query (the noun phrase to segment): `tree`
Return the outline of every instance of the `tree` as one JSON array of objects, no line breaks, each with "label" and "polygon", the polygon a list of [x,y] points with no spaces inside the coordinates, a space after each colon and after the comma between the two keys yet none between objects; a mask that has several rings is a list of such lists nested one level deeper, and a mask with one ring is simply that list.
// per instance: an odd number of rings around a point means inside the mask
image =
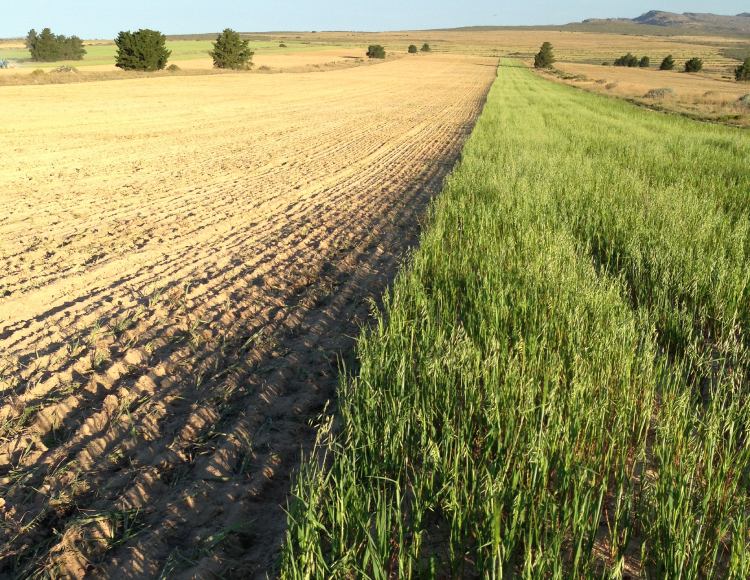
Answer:
[{"label": "tree", "polygon": [[25,45],[27,49],[31,50],[34,46],[36,42],[37,37],[37,33],[35,29],[31,29],[28,33],[25,41]]},{"label": "tree", "polygon": [[750,81],[750,56],[744,60],[742,65],[738,66],[735,70],[735,77],[738,82],[745,81]]},{"label": "tree", "polygon": [[384,47],[380,45],[369,45],[367,53],[367,57],[372,59],[374,58],[381,59],[385,59],[386,53]]},{"label": "tree", "polygon": [[166,37],[158,31],[147,29],[141,29],[135,32],[121,31],[115,40],[117,48],[116,66],[124,70],[156,71],[164,69],[172,52],[166,48]]},{"label": "tree", "polygon": [[552,44],[548,42],[544,42],[541,47],[539,52],[535,56],[534,63],[534,67],[539,69],[544,68],[551,68],[555,61]]},{"label": "tree", "polygon": [[431,48],[429,44],[428,43],[424,43],[421,48],[421,52],[431,52]]},{"label": "tree", "polygon": [[79,37],[75,36],[67,37],[63,35],[54,35],[49,28],[45,28],[39,34],[33,29],[29,31],[25,40],[25,44],[31,55],[32,60],[47,62],[62,60],[82,60],[87,51],[83,48],[83,42]]},{"label": "tree", "polygon": [[240,35],[234,30],[228,28],[218,35],[214,45],[214,49],[208,53],[212,58],[216,68],[239,70],[248,70],[252,65],[252,58],[254,53],[249,46],[249,41],[241,39]]},{"label": "tree", "polygon": [[695,57],[688,60],[685,64],[685,72],[689,73],[693,73],[701,71],[703,67],[703,61],[699,58]]},{"label": "tree", "polygon": [[627,67],[639,67],[641,60],[636,56],[631,53],[627,53],[627,54],[618,58],[614,62],[614,66]]},{"label": "tree", "polygon": [[639,63],[639,67],[642,68],[649,68],[650,66],[650,59],[648,56],[644,56],[640,59]]},{"label": "tree", "polygon": [[418,51],[417,46],[412,44],[408,48],[408,53],[411,54],[416,54]]},{"label": "tree", "polygon": [[660,70],[665,71],[672,71],[675,67],[675,62],[671,54],[664,58],[660,66]]}]

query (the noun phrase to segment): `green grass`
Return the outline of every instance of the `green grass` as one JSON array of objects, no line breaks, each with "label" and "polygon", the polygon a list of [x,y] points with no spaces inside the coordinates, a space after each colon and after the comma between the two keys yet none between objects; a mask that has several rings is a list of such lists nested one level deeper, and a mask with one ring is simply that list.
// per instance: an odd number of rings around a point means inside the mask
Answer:
[{"label": "green grass", "polygon": [[[52,68],[63,65],[79,67],[114,64],[116,52],[115,44],[85,45],[87,53],[82,61],[62,61],[51,63],[39,63],[31,61],[27,50],[15,48],[0,48],[0,59],[10,59],[19,61],[24,67],[43,68]],[[167,40],[167,48],[172,51],[169,63],[204,58],[209,61],[208,53],[213,47],[213,41],[205,40]],[[288,48],[280,48],[278,41],[250,41],[250,47],[258,54],[279,54],[306,51],[327,50],[341,47],[325,44],[313,44],[292,40],[284,42]]]},{"label": "green grass", "polygon": [[626,571],[657,578],[750,577],[750,415],[749,394],[750,255],[750,143],[745,132],[657,113],[548,82],[519,67],[503,66],[461,160],[433,207],[420,247],[397,279],[374,328],[365,332],[358,342],[359,373],[342,379],[336,420],[321,429],[320,456],[304,464],[289,509],[289,527],[281,573],[287,578],[372,577],[621,577]]}]

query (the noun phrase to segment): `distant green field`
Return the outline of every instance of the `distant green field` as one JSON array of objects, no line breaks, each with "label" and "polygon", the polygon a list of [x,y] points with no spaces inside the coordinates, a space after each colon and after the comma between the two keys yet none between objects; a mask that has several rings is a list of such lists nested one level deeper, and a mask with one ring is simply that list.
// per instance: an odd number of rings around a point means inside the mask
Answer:
[{"label": "distant green field", "polygon": [[[62,61],[51,63],[38,63],[31,61],[27,50],[19,48],[0,48],[0,59],[9,59],[21,62],[25,66],[33,66],[37,68],[50,68],[66,64],[79,67],[113,64],[115,58],[116,48],[114,44],[86,45],[87,54],[82,61]],[[167,42],[167,46],[172,52],[170,62],[176,62],[208,57],[208,52],[212,47],[212,41],[206,40],[176,40]],[[324,50],[338,48],[338,46],[329,44],[312,44],[308,42],[292,41],[284,41],[286,48],[279,48],[280,41],[251,41],[250,45],[257,54],[309,51]]]}]

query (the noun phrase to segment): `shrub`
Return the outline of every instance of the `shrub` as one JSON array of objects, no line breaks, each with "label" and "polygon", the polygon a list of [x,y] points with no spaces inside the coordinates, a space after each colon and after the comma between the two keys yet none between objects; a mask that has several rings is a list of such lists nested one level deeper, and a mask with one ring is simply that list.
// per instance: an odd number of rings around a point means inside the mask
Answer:
[{"label": "shrub", "polygon": [[67,37],[63,35],[57,35],[53,34],[50,28],[45,28],[39,34],[33,29],[29,31],[25,40],[25,44],[31,55],[32,60],[43,62],[50,62],[62,60],[82,60],[87,51],[83,47],[83,42],[78,36],[73,36]]},{"label": "shrub", "polygon": [[607,67],[611,65],[610,64],[609,62],[603,62],[602,65],[603,66]]},{"label": "shrub", "polygon": [[703,67],[703,61],[699,58],[695,57],[688,60],[685,64],[685,72],[690,73],[695,73],[701,71]]},{"label": "shrub", "polygon": [[179,66],[175,64],[170,64],[166,69],[167,71],[172,72],[177,72],[181,70]]},{"label": "shrub", "polygon": [[649,68],[650,66],[650,59],[648,56],[644,56],[640,59],[639,63],[639,67],[642,68]]},{"label": "shrub", "polygon": [[644,96],[644,98],[654,99],[659,98],[663,98],[674,93],[673,89],[669,88],[655,88],[657,89],[652,89],[647,92]]},{"label": "shrub", "polygon": [[735,70],[735,77],[738,82],[746,81],[750,81],[750,56],[744,60],[742,65],[738,66]]},{"label": "shrub", "polygon": [[58,73],[76,73],[78,72],[77,68],[65,65],[54,68],[51,72]]},{"label": "shrub", "polygon": [[36,69],[32,71],[31,75],[35,77],[37,77],[42,76],[46,74],[46,71],[42,69]]},{"label": "shrub", "polygon": [[551,68],[555,61],[552,44],[548,42],[544,42],[541,47],[539,52],[535,55],[534,62],[534,67],[539,69],[544,68]]},{"label": "shrub", "polygon": [[421,48],[420,50],[423,52],[431,52],[431,48],[429,44],[428,43],[424,43]]},{"label": "shrub", "polygon": [[607,84],[606,83],[605,87],[607,90],[611,90],[615,88],[620,84],[616,82],[611,82]]},{"label": "shrub", "polygon": [[171,53],[166,47],[166,37],[158,31],[147,29],[141,29],[135,32],[121,31],[115,40],[117,48],[116,66],[124,70],[156,71],[164,69]]},{"label": "shrub", "polygon": [[672,71],[675,67],[675,62],[671,54],[664,58],[660,66],[660,70],[665,71]]},{"label": "shrub", "polygon": [[254,53],[249,46],[249,41],[241,39],[240,34],[231,29],[227,28],[218,36],[214,44],[214,49],[208,53],[212,58],[216,68],[239,70],[248,70],[252,65],[252,58]]},{"label": "shrub", "polygon": [[279,48],[287,48],[287,45],[283,42],[279,44]]},{"label": "shrub", "polygon": [[385,59],[386,53],[384,47],[380,45],[369,45],[367,53],[367,57],[373,59],[375,58],[380,59]]},{"label": "shrub", "polygon": [[638,58],[638,57],[628,52],[627,54],[618,58],[614,62],[614,66],[627,67],[638,67],[641,61]]},{"label": "shrub", "polygon": [[418,51],[417,46],[412,44],[408,48],[408,53],[411,54],[416,54]]}]

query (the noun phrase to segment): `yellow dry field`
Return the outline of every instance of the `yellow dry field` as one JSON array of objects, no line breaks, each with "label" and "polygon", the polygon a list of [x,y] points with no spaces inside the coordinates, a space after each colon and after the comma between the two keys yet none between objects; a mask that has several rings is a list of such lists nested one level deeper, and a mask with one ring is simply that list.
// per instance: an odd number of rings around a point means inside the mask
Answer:
[{"label": "yellow dry field", "polygon": [[133,577],[233,575],[246,578],[269,570],[282,535],[290,474],[314,436],[314,419],[335,391],[341,358],[350,365],[353,339],[408,248],[416,241],[420,216],[451,167],[480,110],[496,71],[493,58],[433,55],[317,74],[185,76],[78,84],[1,87],[3,111],[0,218],[0,576],[34,574]]},{"label": "yellow dry field", "polygon": [[732,68],[738,62],[720,53],[722,49],[748,45],[748,39],[701,36],[652,36],[549,30],[468,30],[448,30],[380,33],[373,34],[329,32],[290,37],[310,41],[332,43],[358,43],[363,45],[374,42],[382,43],[387,50],[404,52],[409,44],[420,46],[427,41],[436,52],[456,52],[499,57],[503,56],[532,57],[543,42],[548,41],[553,44],[557,58],[561,61],[595,64],[610,62],[628,52],[649,56],[653,62],[660,62],[667,54],[672,54],[677,62],[682,62],[692,57],[699,57],[704,60],[706,73],[717,76],[730,76]]},{"label": "yellow dry field", "polygon": [[[556,63],[556,68],[576,78],[564,79],[564,82],[593,91],[625,98],[656,108],[693,115],[699,118],[718,120],[744,126],[750,126],[750,103],[740,103],[740,98],[750,93],[750,84],[716,78],[707,74],[689,74],[673,71],[660,71],[655,68],[646,69],[569,63]],[[646,96],[651,90],[668,89],[672,92],[659,98]]]}]

